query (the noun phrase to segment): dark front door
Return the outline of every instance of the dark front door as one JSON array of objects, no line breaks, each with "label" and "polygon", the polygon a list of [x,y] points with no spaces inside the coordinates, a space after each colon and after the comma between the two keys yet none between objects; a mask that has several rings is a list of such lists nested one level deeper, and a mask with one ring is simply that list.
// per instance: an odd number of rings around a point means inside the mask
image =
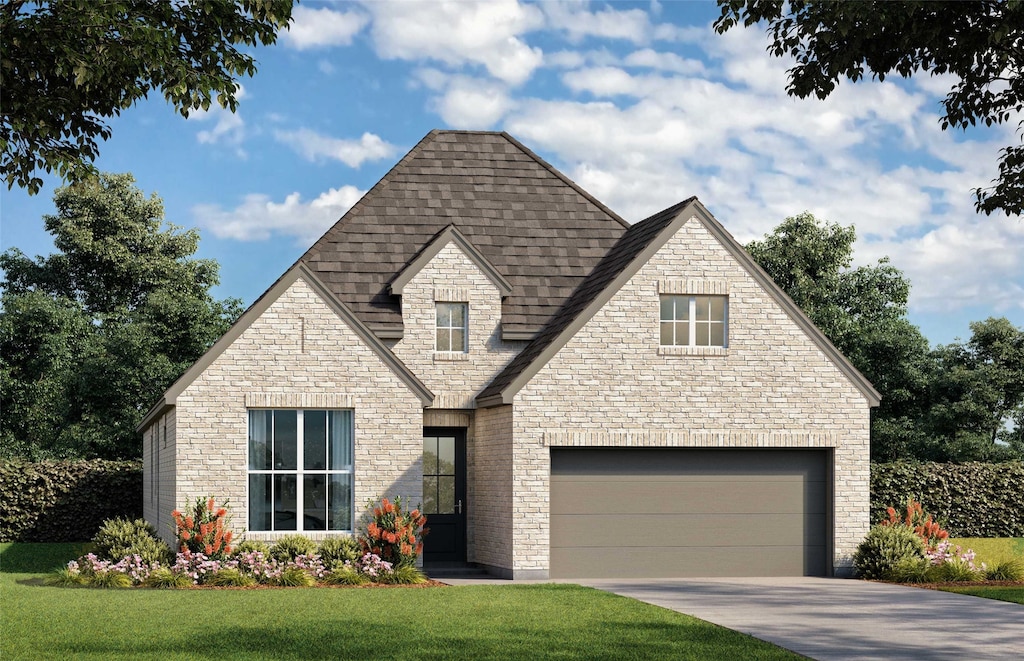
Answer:
[{"label": "dark front door", "polygon": [[423,560],[425,566],[466,563],[466,434],[463,428],[425,428],[424,433],[423,466],[423,511],[427,518],[428,533],[424,538]]}]

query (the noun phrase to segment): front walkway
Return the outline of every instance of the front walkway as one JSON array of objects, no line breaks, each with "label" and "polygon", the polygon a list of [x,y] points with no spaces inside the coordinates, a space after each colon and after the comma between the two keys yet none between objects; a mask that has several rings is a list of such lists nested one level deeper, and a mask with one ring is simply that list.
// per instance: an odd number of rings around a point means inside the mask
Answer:
[{"label": "front walkway", "polygon": [[751,635],[820,661],[847,661],[867,659],[960,660],[1018,660],[1024,658],[1024,606],[963,595],[865,581],[818,578],[755,578],[709,579],[581,580],[575,582],[671,609]]}]

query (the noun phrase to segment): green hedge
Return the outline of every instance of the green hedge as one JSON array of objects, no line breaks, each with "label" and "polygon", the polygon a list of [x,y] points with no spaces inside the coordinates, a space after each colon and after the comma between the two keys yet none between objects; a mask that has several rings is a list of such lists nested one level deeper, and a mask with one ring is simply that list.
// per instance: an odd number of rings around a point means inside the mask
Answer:
[{"label": "green hedge", "polygon": [[11,461],[0,463],[0,542],[72,542],[90,540],[105,519],[121,516],[133,519],[142,516],[143,486],[141,461],[86,460],[82,461],[53,461],[34,463]]},{"label": "green hedge", "polygon": [[871,467],[871,522],[876,523],[885,517],[885,507],[894,506],[900,509],[908,497],[914,497],[955,537],[1024,537],[1024,462],[994,463],[971,462],[959,464],[894,462],[896,463],[873,463]]}]

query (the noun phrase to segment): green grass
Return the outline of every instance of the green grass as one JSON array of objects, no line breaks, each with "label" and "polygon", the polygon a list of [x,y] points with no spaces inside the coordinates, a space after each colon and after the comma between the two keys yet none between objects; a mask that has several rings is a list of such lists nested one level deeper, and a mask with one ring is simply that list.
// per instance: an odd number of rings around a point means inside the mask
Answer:
[{"label": "green grass", "polygon": [[545,659],[799,659],[796,655],[754,638],[670,611],[592,589],[571,585],[484,586],[408,589],[297,588],[264,590],[108,590],[41,586],[44,573],[75,557],[82,546],[56,545],[0,544],[0,659],[248,659]]},{"label": "green grass", "polygon": [[1024,560],[1024,538],[951,538],[950,541],[966,550],[971,548],[977,555],[974,563],[986,562],[990,566],[1016,558]]},{"label": "green grass", "polygon": [[969,587],[944,587],[940,589],[945,591],[998,600],[1024,605],[1024,586],[971,586]]}]

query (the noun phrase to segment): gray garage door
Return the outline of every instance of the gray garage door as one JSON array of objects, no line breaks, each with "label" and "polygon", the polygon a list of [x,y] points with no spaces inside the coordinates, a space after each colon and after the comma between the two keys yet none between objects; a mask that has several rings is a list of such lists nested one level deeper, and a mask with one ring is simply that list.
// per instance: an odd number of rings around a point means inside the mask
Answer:
[{"label": "gray garage door", "polygon": [[594,577],[776,576],[825,575],[828,548],[829,452],[814,450],[591,449],[551,449],[551,576],[555,578]]}]

